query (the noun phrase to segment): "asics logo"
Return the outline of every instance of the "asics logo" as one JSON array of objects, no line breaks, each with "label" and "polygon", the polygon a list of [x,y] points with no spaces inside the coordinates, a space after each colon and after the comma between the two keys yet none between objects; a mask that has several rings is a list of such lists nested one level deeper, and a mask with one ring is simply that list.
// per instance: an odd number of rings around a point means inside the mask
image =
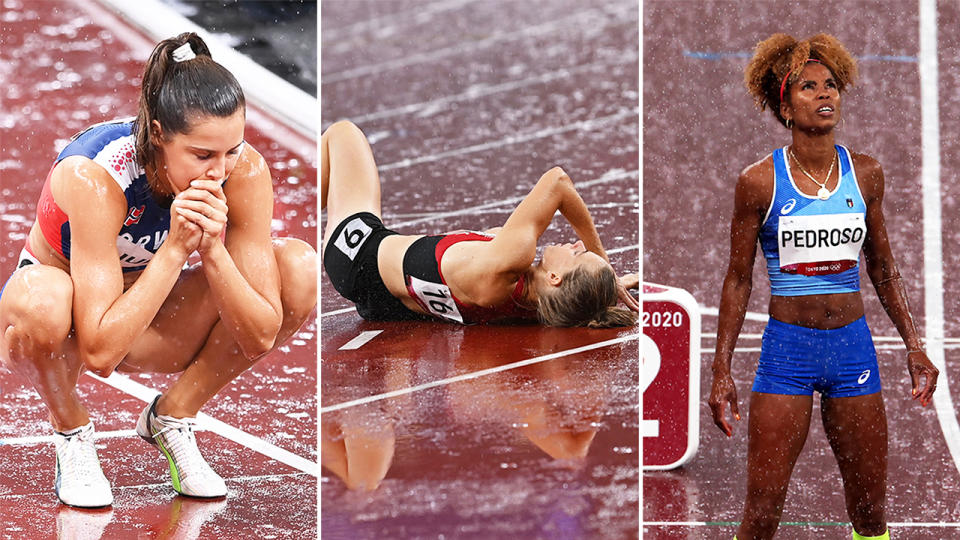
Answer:
[{"label": "asics logo", "polygon": [[861,384],[865,383],[868,379],[870,375],[870,370],[868,369],[863,372],[858,379],[858,383]]},{"label": "asics logo", "polygon": [[792,211],[796,203],[796,199],[789,199],[787,203],[781,208],[780,213],[782,215],[786,215]]}]

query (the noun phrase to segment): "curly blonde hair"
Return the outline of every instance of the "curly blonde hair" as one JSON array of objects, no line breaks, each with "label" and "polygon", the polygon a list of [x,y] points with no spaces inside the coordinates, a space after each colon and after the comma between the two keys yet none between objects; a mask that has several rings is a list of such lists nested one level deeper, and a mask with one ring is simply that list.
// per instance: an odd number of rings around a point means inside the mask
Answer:
[{"label": "curly blonde hair", "polygon": [[840,41],[831,35],[822,33],[801,41],[783,33],[778,33],[757,44],[754,54],[746,68],[744,79],[745,85],[761,110],[768,106],[780,123],[786,127],[786,122],[780,113],[781,98],[780,93],[783,80],[787,76],[787,88],[798,79],[801,72],[808,61],[813,60],[818,61],[830,70],[836,80],[838,91],[843,92],[848,85],[853,85],[857,72],[856,61]]}]

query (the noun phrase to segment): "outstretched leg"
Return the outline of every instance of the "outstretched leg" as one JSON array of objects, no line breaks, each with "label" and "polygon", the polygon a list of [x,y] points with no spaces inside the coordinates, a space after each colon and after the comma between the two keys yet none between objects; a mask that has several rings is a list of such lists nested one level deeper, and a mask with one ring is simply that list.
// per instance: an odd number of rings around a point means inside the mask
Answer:
[{"label": "outstretched leg", "polygon": [[808,433],[811,415],[812,396],[770,394],[754,392],[751,399],[749,417],[747,492],[743,520],[737,534],[739,540],[771,539],[778,528],[792,470],[803,447]]},{"label": "outstretched leg", "polygon": [[381,217],[380,179],[370,146],[363,132],[355,125],[347,121],[340,121],[329,127],[321,137],[321,209],[327,209],[327,221],[324,237],[324,245],[336,226],[346,217],[359,212],[369,212]]},{"label": "outstretched leg", "polygon": [[887,425],[882,394],[878,392],[863,396],[827,398],[821,399],[821,413],[826,434],[836,457],[843,481],[847,511],[856,532],[865,536],[881,536],[887,529],[885,518],[885,499],[887,456]]}]

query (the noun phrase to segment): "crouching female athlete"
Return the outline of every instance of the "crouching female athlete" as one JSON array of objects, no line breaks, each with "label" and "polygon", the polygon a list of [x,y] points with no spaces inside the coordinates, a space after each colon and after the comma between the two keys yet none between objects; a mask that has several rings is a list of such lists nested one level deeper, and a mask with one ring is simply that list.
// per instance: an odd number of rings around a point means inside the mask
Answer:
[{"label": "crouching female athlete", "polygon": [[[84,369],[105,377],[116,371],[183,373],[171,386],[142,412],[136,433],[159,448],[169,461],[174,490],[186,496],[219,497],[226,495],[225,483],[208,465],[197,448],[193,427],[198,410],[229,382],[295,333],[316,305],[316,253],[307,243],[292,239],[271,239],[272,181],[265,160],[244,140],[245,99],[235,77],[211,59],[207,45],[193,33],[160,42],[145,65],[137,119],[98,124],[77,135],[59,154],[43,186],[34,223],[14,274],[8,279],[0,297],[0,357],[5,366],[29,379],[49,409],[56,439],[56,492],[61,501],[71,506],[96,507],[112,504],[111,488],[100,467],[94,444],[94,428],[75,388]],[[187,257],[198,251],[201,262],[185,270]]]},{"label": "crouching female athlete", "polygon": [[729,366],[748,303],[756,243],[761,243],[773,293],[749,410],[747,492],[743,520],[737,535],[740,540],[772,538],[778,527],[791,473],[809,432],[813,391],[820,391],[823,426],[840,468],[854,538],[889,538],[884,514],[887,454],[887,428],[876,354],[865,320],[859,280],[859,252],[863,250],[867,273],[884,307],[905,343],[913,396],[924,407],[935,391],[938,372],[927,357],[908,308],[906,294],[888,242],[883,213],[884,178],[880,165],[870,157],[834,144],[834,131],[841,114],[841,93],[854,79],[857,65],[846,49],[832,36],[821,34],[800,42],[781,33],[759,43],[744,75],[748,89],[761,107],[768,105],[779,122],[791,131],[792,142],[742,171],[736,186],[729,267],[723,284],[710,405],[716,425],[730,437],[733,431],[724,414],[727,404],[739,420],[736,391]]},{"label": "crouching female athlete", "polygon": [[[618,280],[605,252],[590,215],[568,176],[557,167],[544,174],[502,227],[484,232],[459,232],[436,236],[400,235],[384,227],[381,219],[379,176],[369,144],[360,129],[348,122],[339,122],[326,129],[321,141],[321,206],[328,211],[324,243],[324,266],[337,292],[356,304],[359,315],[370,320],[390,320],[431,317],[463,324],[510,318],[538,318],[546,325],[607,327],[634,325],[639,305],[626,289],[637,286],[636,274]],[[540,263],[534,263],[537,241],[559,209],[581,240],[573,244],[545,247]],[[630,309],[615,307],[619,297]]]}]

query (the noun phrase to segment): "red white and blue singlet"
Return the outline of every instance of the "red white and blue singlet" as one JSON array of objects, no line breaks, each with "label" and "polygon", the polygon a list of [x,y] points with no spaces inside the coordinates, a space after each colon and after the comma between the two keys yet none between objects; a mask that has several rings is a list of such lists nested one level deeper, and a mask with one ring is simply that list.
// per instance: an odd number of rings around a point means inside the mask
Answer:
[{"label": "red white and blue singlet", "polygon": [[790,172],[785,149],[777,149],[772,155],[775,172],[775,185],[772,200],[760,231],[760,244],[766,259],[772,296],[798,296],[855,292],[860,290],[859,255],[866,233],[866,206],[859,188],[850,153],[844,146],[835,145],[838,155],[840,179],[827,201],[805,194],[798,189]]},{"label": "red white and blue singlet", "polygon": [[[121,265],[124,273],[143,270],[167,237],[170,225],[170,208],[159,205],[153,197],[143,168],[138,165],[135,152],[135,138],[132,132],[132,119],[124,119],[95,125],[80,133],[60,152],[53,166],[68,157],[78,155],[87,157],[105,169],[122,190],[126,198],[128,209],[126,218],[117,238],[117,247]],[[54,201],[50,186],[51,177],[48,173],[37,207],[37,220],[44,237],[51,246],[66,259],[70,260],[70,224],[67,216]],[[95,208],[87,211],[97,212]]]}]

